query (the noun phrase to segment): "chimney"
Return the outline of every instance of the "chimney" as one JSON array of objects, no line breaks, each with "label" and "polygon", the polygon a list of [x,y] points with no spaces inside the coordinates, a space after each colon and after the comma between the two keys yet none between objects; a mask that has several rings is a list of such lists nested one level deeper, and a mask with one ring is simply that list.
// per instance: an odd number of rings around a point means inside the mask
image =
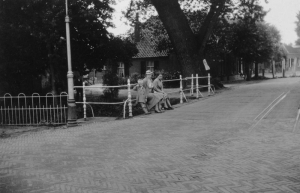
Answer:
[{"label": "chimney", "polygon": [[135,41],[136,43],[140,41],[141,37],[139,36],[141,36],[141,32],[139,18],[139,13],[136,13],[136,18],[134,31]]}]

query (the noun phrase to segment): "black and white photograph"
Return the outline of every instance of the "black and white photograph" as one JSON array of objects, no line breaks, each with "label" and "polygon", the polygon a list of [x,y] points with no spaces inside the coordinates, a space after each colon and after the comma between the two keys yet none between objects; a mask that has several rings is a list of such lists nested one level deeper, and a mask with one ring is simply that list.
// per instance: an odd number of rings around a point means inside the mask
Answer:
[{"label": "black and white photograph", "polygon": [[0,193],[300,193],[300,0],[0,0]]}]

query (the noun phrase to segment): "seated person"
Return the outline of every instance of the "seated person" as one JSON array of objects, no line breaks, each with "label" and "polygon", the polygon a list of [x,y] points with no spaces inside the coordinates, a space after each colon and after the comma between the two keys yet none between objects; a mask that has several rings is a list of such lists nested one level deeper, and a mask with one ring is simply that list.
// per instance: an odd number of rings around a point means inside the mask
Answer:
[{"label": "seated person", "polygon": [[153,88],[152,75],[153,73],[149,70],[146,71],[146,76],[143,80],[143,85],[146,91],[147,101],[148,108],[150,109],[154,107],[155,107],[155,112],[158,113],[162,113],[162,111],[160,109],[160,105],[163,99],[164,98],[162,93],[152,93]]},{"label": "seated person", "polygon": [[172,110],[174,109],[171,104],[170,101],[169,97],[168,97],[167,93],[165,93],[163,89],[162,78],[163,78],[162,74],[159,74],[157,78],[154,80],[153,84],[153,88],[154,92],[158,93],[162,93],[164,97],[163,103],[162,104],[164,105],[164,109],[168,110]]},{"label": "seated person", "polygon": [[146,91],[143,85],[143,81],[144,80],[140,79],[138,80],[138,84],[132,89],[137,91],[136,100],[135,104],[133,105],[137,105],[139,102],[145,114],[150,114],[150,113],[147,108],[146,104],[147,102],[147,98]]}]

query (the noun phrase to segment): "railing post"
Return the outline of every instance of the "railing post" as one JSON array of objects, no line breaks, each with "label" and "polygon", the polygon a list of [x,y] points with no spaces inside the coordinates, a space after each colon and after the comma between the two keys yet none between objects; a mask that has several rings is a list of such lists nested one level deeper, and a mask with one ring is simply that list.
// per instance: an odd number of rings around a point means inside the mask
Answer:
[{"label": "railing post", "polygon": [[86,114],[86,100],[85,85],[85,81],[83,81],[83,102],[84,116],[84,121],[88,120],[87,119]]},{"label": "railing post", "polygon": [[198,100],[199,96],[199,89],[198,91],[199,87],[198,78],[198,74],[196,74],[196,97]]},{"label": "railing post", "polygon": [[191,78],[191,96],[193,96],[194,90],[193,86],[194,88],[193,77],[193,73],[191,76],[192,80]]},{"label": "railing post", "polygon": [[210,73],[208,73],[208,96],[210,96],[211,87],[210,84]]},{"label": "railing post", "polygon": [[131,95],[130,80],[129,78],[128,81],[128,99],[129,113],[129,117],[132,117],[132,106]]}]

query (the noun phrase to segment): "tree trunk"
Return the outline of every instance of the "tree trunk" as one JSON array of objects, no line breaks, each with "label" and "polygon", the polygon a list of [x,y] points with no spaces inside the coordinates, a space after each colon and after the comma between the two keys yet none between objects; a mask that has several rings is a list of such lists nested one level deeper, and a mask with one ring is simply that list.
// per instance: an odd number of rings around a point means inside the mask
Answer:
[{"label": "tree trunk", "polygon": [[250,81],[251,79],[250,67],[250,63],[249,62],[245,62],[245,69],[247,77],[247,79],[245,80]]},{"label": "tree trunk", "polygon": [[53,64],[50,59],[50,68],[51,82],[52,91],[53,95],[56,95],[57,91],[56,93],[55,79],[55,76]]},{"label": "tree trunk", "polygon": [[53,55],[52,46],[49,42],[47,45],[48,53],[49,64],[51,80],[51,86],[53,95],[56,95],[57,92],[55,84],[55,75],[53,63]]},{"label": "tree trunk", "polygon": [[181,8],[177,0],[151,0],[152,3],[156,9],[163,24],[168,34],[173,46],[178,59],[180,61],[183,77],[191,76],[191,74],[199,73],[201,75],[205,75],[205,69],[203,63],[204,53],[204,49],[207,41],[212,31],[212,29],[225,3],[225,0],[219,1],[214,1],[214,2],[200,30],[201,31],[199,35],[195,35],[189,25],[188,21]]},{"label": "tree trunk", "polygon": [[258,79],[258,62],[255,62],[255,78]]}]

